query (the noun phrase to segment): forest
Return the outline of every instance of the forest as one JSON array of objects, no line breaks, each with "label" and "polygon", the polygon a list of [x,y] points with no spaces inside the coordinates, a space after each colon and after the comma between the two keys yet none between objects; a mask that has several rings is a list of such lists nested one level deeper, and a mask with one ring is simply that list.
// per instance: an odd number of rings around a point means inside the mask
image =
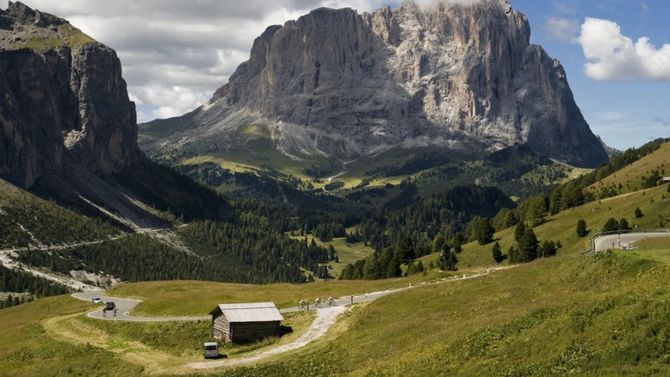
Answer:
[{"label": "forest", "polygon": [[0,292],[11,292],[4,300],[0,298],[0,308],[12,306],[31,300],[33,296],[42,297],[64,294],[71,292],[68,288],[64,286],[21,270],[11,269],[6,268],[0,264]]}]

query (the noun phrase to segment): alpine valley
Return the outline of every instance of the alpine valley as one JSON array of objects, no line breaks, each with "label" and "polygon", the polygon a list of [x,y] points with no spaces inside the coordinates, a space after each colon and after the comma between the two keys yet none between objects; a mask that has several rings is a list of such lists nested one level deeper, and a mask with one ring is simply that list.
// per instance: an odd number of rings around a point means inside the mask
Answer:
[{"label": "alpine valley", "polygon": [[[667,375],[670,293],[665,278],[670,270],[670,237],[641,240],[622,245],[621,234],[651,229],[662,235],[670,220],[670,191],[666,186],[670,139],[658,139],[621,153],[608,147],[591,130],[574,99],[563,66],[530,40],[530,22],[506,0],[440,1],[420,6],[411,1],[365,13],[350,9],[318,8],[295,20],[268,27],[254,42],[248,57],[206,103],[185,115],[138,124],[117,53],[57,16],[11,1],[0,13],[0,324],[0,376],[60,375],[199,375],[212,372],[234,376],[433,375],[547,376],[552,375]],[[220,343],[220,359],[202,362],[203,342],[212,341],[212,320],[202,318],[220,303],[271,302],[282,310],[283,321],[273,337],[244,344]],[[619,250],[596,253],[599,230],[619,233]],[[122,310],[111,319],[97,304],[114,299]],[[315,307],[295,305],[316,296]]]}]

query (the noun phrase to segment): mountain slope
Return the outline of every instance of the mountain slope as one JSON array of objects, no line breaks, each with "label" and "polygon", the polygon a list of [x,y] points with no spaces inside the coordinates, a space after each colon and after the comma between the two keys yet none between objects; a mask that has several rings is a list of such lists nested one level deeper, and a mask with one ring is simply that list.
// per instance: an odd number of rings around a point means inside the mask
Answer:
[{"label": "mountain slope", "polygon": [[171,225],[159,216],[158,211],[171,211],[176,217],[230,219],[231,211],[226,202],[212,192],[168,170],[154,165],[138,150],[135,105],[129,100],[119,60],[112,49],[93,40],[61,18],[35,10],[19,2],[11,2],[5,11],[0,10],[0,91],[4,94],[0,102],[0,177],[20,187],[79,210],[88,215],[102,217],[135,229],[167,227]]},{"label": "mountain slope", "polygon": [[[670,161],[670,142],[666,139],[660,139],[649,143],[636,150],[632,150],[636,156],[631,156],[627,159],[631,159],[641,155],[642,157],[630,163],[588,187],[588,190],[601,197],[605,197],[619,194],[623,194],[636,191],[641,189],[655,186],[662,177],[670,175],[670,169],[666,166]],[[626,161],[626,153],[633,154],[628,151],[622,155],[614,158]]]},{"label": "mountain slope", "polygon": [[63,172],[73,163],[93,172],[107,174],[118,173],[132,164],[139,152],[137,148],[137,131],[134,105],[128,98],[125,81],[121,78],[121,64],[113,50],[89,38],[62,19],[32,9],[17,1],[0,14],[5,22],[0,30],[0,90],[4,95],[0,105],[0,112],[3,131],[0,135],[0,174],[21,187],[31,187],[35,181],[47,172]]},{"label": "mountain slope", "polygon": [[556,159],[577,165],[593,167],[608,159],[600,141],[593,135],[575,103],[562,67],[539,47],[529,43],[530,31],[527,18],[512,9],[507,0],[484,0],[468,6],[443,3],[422,9],[408,0],[396,9],[384,8],[369,14],[360,14],[350,9],[320,9],[282,26],[270,26],[254,43],[249,60],[238,67],[227,84],[218,90],[210,101],[193,112],[177,118],[155,121],[141,127],[143,147],[154,156],[175,159],[213,153],[233,158],[239,148],[263,140],[271,140],[270,147],[293,158],[310,161],[329,157],[345,161],[375,154],[396,147],[438,146],[461,150],[495,150],[516,144],[525,144]]}]

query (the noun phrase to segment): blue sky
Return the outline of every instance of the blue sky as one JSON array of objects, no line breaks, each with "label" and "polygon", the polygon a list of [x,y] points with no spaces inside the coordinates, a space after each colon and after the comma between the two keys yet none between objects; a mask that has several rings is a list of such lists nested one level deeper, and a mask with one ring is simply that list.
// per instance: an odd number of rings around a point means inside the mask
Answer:
[{"label": "blue sky", "polygon": [[559,23],[569,29],[574,25],[581,27],[586,17],[604,19],[616,22],[621,28],[621,33],[636,41],[642,37],[648,37],[657,48],[670,43],[670,1],[666,0],[592,0],[588,1],[572,0],[511,0],[513,7],[526,15],[531,23],[533,42],[542,45],[552,57],[559,59],[565,68],[576,100],[594,132],[599,135],[611,146],[621,149],[642,144],[654,138],[670,136],[670,82],[639,78],[625,79],[595,80],[586,76],[584,66],[586,59],[580,43],[568,41],[569,31],[562,35],[552,32],[550,25],[556,26],[556,19],[572,21]]}]

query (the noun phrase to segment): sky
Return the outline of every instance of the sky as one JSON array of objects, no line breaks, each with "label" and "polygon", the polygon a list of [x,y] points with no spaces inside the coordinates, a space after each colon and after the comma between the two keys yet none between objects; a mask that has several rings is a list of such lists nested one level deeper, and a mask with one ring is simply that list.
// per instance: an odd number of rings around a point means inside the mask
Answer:
[{"label": "sky", "polygon": [[[116,50],[121,60],[131,99],[137,103],[139,122],[181,115],[206,102],[215,90],[224,84],[240,63],[248,59],[253,40],[269,25],[282,24],[321,6],[338,8],[347,6],[362,11],[369,11],[386,5],[397,6],[400,0],[184,0],[125,0],[103,1],[81,0],[23,0],[27,5],[65,18],[86,33]],[[527,16],[531,24],[532,42],[542,45],[551,56],[560,60],[565,69],[576,100],[591,127],[608,145],[620,149],[641,145],[652,139],[670,136],[670,23],[666,20],[670,12],[670,0],[510,0],[513,7]],[[480,0],[440,0],[466,4]],[[0,7],[5,8],[8,1],[0,0]],[[414,0],[423,4],[435,0]]]}]

